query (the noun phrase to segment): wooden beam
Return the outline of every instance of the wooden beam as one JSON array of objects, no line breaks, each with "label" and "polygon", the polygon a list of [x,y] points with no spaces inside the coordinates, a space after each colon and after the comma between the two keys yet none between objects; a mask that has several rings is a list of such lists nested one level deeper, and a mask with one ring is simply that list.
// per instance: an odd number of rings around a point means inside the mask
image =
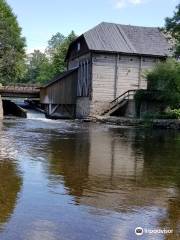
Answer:
[{"label": "wooden beam", "polygon": [[140,56],[139,67],[139,72],[138,85],[138,89],[142,88],[141,87],[141,81],[142,67],[142,56]]},{"label": "wooden beam", "polygon": [[118,73],[118,59],[119,55],[117,54],[116,53],[115,66],[114,81],[114,100],[117,96],[117,87]]}]

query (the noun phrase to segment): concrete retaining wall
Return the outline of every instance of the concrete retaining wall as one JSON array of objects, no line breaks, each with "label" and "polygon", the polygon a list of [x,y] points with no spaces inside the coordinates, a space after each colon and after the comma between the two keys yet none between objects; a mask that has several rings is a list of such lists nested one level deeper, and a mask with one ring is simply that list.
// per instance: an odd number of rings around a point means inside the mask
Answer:
[{"label": "concrete retaining wall", "polygon": [[4,118],[3,117],[3,110],[2,99],[0,95],[0,119]]},{"label": "concrete retaining wall", "polygon": [[76,118],[85,118],[91,116],[101,115],[109,106],[109,102],[107,101],[92,101],[88,98],[90,97],[79,97],[78,99],[77,97],[76,108]]},{"label": "concrete retaining wall", "polygon": [[89,116],[90,114],[90,103],[91,105],[89,98],[90,97],[79,97],[77,98],[76,107],[76,118],[85,118]]},{"label": "concrete retaining wall", "polygon": [[136,118],[134,117],[136,117],[136,107],[135,100],[129,100],[125,111],[124,117]]}]

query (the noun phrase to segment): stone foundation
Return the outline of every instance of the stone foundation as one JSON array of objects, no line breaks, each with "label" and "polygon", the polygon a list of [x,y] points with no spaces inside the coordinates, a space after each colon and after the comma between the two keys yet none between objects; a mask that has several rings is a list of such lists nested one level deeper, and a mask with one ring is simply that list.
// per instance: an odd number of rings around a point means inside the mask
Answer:
[{"label": "stone foundation", "polygon": [[76,108],[76,118],[86,118],[92,116],[100,115],[108,108],[110,103],[109,102],[93,101],[95,102],[91,101],[88,97],[79,97],[78,99],[77,97]]},{"label": "stone foundation", "polygon": [[136,116],[136,108],[135,101],[133,100],[129,100],[126,107],[124,117],[126,117],[135,118]]},{"label": "stone foundation", "polygon": [[78,97],[76,103],[76,118],[79,118],[80,119],[88,117],[90,114],[90,107],[91,103],[88,97]]},{"label": "stone foundation", "polygon": [[106,124],[111,124],[121,126],[138,127],[160,129],[171,129],[180,130],[180,119],[158,119],[150,120],[147,122],[146,120],[134,118],[117,117],[107,116],[97,116],[96,118],[92,118],[91,121],[94,122],[98,122]]}]

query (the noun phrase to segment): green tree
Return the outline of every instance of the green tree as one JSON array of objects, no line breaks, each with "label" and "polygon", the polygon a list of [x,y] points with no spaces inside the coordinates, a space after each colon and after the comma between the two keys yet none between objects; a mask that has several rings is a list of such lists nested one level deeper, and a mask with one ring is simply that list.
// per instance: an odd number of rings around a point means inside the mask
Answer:
[{"label": "green tree", "polygon": [[171,18],[166,18],[166,22],[165,27],[167,32],[170,33],[170,34],[175,41],[176,48],[176,52],[175,53],[177,57],[180,57],[180,3],[176,8],[175,13],[174,11],[174,16]]},{"label": "green tree", "polygon": [[65,36],[59,32],[57,33],[51,37],[51,38],[48,42],[48,46],[46,50],[46,54],[50,57],[52,57],[52,56],[58,47],[64,42],[65,38]]},{"label": "green tree", "polygon": [[54,75],[61,73],[66,70],[65,56],[66,56],[68,48],[70,44],[76,37],[75,33],[73,31],[66,37],[65,38],[62,34],[58,33],[54,35],[53,36],[49,42],[47,49],[45,53],[43,53],[38,50],[36,50],[32,53],[27,56],[27,71],[25,79],[23,79],[23,82],[43,84],[51,80]]},{"label": "green tree", "polygon": [[169,104],[173,107],[179,107],[180,101],[180,62],[179,62],[174,59],[169,59],[165,62],[162,62],[156,65],[154,69],[147,74],[148,88],[151,90],[158,90],[161,92],[158,94],[158,98],[160,98],[165,102]]},{"label": "green tree", "polygon": [[65,59],[69,46],[73,40],[74,41],[77,37],[73,30],[64,40],[56,49],[56,50],[53,55],[52,57],[52,61],[55,71],[56,74],[61,73],[66,70],[66,66]]},{"label": "green tree", "polygon": [[54,74],[54,69],[52,65],[52,64],[48,58],[45,53],[43,53],[38,50],[34,50],[34,52],[28,55],[27,58],[27,71],[26,76],[24,82],[33,83],[44,83],[48,81]]},{"label": "green tree", "polygon": [[17,19],[12,10],[5,0],[0,0],[0,82],[4,84],[8,84],[13,82],[17,82],[20,78],[22,78],[24,73],[25,73],[24,63],[25,51],[25,40],[21,35],[21,29],[18,24]]}]

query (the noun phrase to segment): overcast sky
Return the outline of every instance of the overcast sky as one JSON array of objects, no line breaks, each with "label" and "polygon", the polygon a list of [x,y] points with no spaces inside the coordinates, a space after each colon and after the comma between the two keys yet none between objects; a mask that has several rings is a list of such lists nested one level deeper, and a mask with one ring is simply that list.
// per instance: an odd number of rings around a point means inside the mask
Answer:
[{"label": "overcast sky", "polygon": [[17,16],[20,24],[23,30],[23,34],[26,38],[27,42],[27,51],[30,52],[36,49],[44,50],[47,45],[47,41],[58,31],[66,35],[72,30],[73,30],[79,35],[103,21],[134,25],[149,26],[164,26],[164,18],[172,15],[176,5],[180,2],[180,0],[88,0],[90,1],[82,0],[12,0],[8,0],[8,2]]}]

